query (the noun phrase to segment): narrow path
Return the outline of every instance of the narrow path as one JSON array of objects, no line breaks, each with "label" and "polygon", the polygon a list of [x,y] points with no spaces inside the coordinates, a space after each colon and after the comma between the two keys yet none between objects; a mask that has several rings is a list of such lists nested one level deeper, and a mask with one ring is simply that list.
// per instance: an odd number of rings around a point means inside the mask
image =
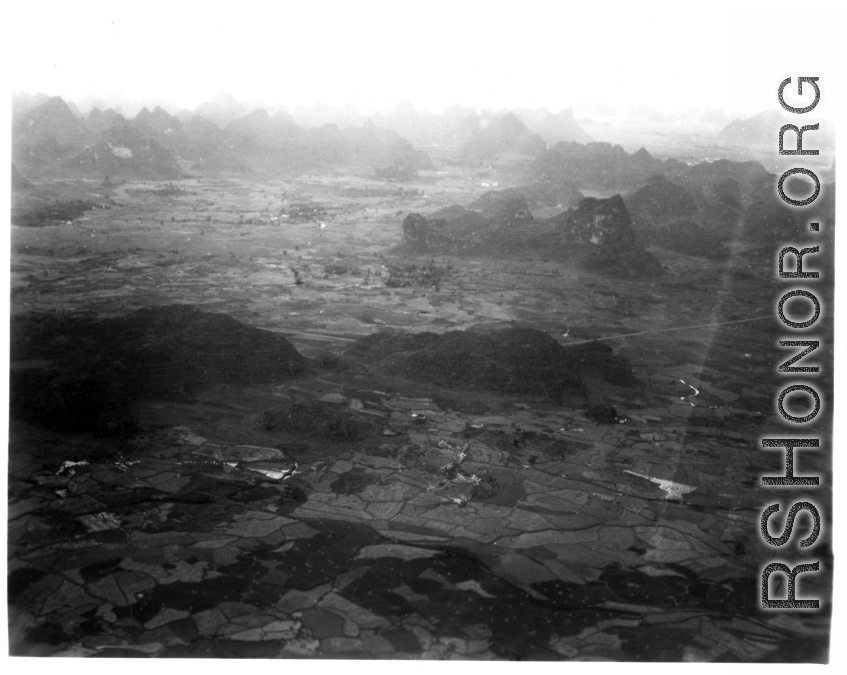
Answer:
[{"label": "narrow path", "polygon": [[704,328],[743,323],[766,319],[772,319],[773,315],[769,315],[739,320],[680,327],[667,328],[603,337],[573,342],[561,343],[565,346],[571,346],[590,343],[596,341],[610,340],[620,338],[644,335],[656,333],[678,331],[700,328]]}]

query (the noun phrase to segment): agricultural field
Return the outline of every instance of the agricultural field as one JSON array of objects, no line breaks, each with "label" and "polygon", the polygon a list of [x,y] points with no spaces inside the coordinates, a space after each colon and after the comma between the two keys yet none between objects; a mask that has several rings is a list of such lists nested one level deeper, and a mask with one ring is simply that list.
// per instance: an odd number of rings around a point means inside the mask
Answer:
[{"label": "agricultural field", "polygon": [[[627,279],[600,274],[550,251],[509,257],[415,253],[401,247],[404,216],[470,202],[488,191],[487,176],[449,167],[402,185],[342,174],[249,179],[236,175],[157,182],[41,181],[30,203],[79,200],[95,206],[77,217],[12,228],[12,387],[27,408],[13,418],[10,463],[10,597],[16,649],[29,654],[517,659],[767,660],[797,646],[778,637],[790,625],[757,611],[755,589],[766,552],[750,544],[762,496],[755,481],[773,462],[755,447],[763,431],[773,427],[774,274],[755,245],[727,241],[732,253],[720,262],[650,247],[664,270],[659,278]],[[298,357],[280,371],[263,362],[265,334],[286,340]],[[524,381],[529,366],[569,369],[548,388]],[[442,366],[468,349],[482,355],[477,372],[457,373]],[[811,618],[800,622],[811,645],[817,628]]]}]

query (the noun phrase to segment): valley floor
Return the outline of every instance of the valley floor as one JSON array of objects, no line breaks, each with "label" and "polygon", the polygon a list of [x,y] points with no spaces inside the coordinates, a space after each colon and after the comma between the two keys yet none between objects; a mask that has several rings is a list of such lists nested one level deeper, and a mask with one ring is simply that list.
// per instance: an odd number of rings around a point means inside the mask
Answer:
[{"label": "valley floor", "polygon": [[[776,496],[759,486],[760,475],[781,471],[780,454],[761,451],[759,439],[783,432],[774,408],[779,331],[772,263],[730,241],[733,258],[721,263],[652,249],[667,270],[657,281],[606,279],[551,258],[397,257],[390,249],[400,242],[400,215],[468,201],[488,188],[456,170],[404,187],[348,176],[290,180],[186,179],[172,196],[153,193],[161,185],[137,183],[107,188],[115,207],[90,211],[72,224],[13,229],[12,312],[123,314],[145,306],[185,303],[285,335],[305,356],[340,352],[356,339],[384,328],[437,331],[506,322],[529,324],[567,345],[600,338],[631,361],[638,385],[623,388],[590,379],[588,399],[554,405],[549,399],[453,390],[353,369],[252,387],[220,382],[203,388],[191,402],[143,400],[133,410],[141,432],[120,440],[67,435],[13,421],[10,442],[9,598],[12,653],[37,655],[683,661],[812,661],[825,659],[829,638],[829,602],[816,614],[760,611],[760,571],[773,557],[758,533],[760,512]],[[354,415],[373,432],[347,443],[261,428],[254,419],[285,397],[319,401]],[[407,265],[435,266],[443,272],[436,288],[387,284]],[[800,580],[798,597],[825,597],[830,554],[821,553],[826,573]],[[70,182],[51,186],[56,194],[106,198],[103,186]],[[620,421],[602,425],[584,415],[585,402],[613,405]],[[816,460],[803,455],[807,474]]]}]

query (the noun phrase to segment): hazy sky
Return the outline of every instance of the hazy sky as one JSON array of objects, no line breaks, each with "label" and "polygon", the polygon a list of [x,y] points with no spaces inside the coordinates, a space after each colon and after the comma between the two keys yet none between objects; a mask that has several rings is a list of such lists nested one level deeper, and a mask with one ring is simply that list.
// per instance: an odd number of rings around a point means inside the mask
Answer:
[{"label": "hazy sky", "polygon": [[292,106],[320,101],[350,103],[363,111],[388,108],[405,99],[433,111],[455,102],[495,107],[546,106],[554,110],[601,100],[624,106],[644,105],[666,112],[692,107],[722,108],[730,114],[749,114],[774,107],[776,84],[812,58],[834,61],[844,35],[844,16],[825,6],[770,2],[583,2],[576,8],[565,2],[461,2],[296,2],[144,2],[16,2],[7,23],[11,89],[80,98],[93,93],[168,100],[191,109],[223,90],[239,99]]}]

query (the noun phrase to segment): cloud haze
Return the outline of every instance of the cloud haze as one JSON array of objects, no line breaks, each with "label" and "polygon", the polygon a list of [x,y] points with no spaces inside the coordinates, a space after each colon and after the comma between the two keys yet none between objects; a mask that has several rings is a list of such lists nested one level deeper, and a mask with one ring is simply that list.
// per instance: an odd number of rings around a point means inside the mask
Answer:
[{"label": "cloud haze", "polygon": [[[238,99],[290,106],[317,102],[350,103],[362,111],[385,110],[404,100],[435,111],[454,103],[477,104],[494,108],[525,106],[558,109],[604,101],[621,107],[646,106],[666,113],[688,108],[721,108],[729,114],[751,114],[773,104],[773,80],[780,77],[787,56],[778,36],[792,34],[773,3],[746,3],[741,11],[720,2],[681,10],[678,3],[617,3],[576,7],[561,3],[428,3],[414,6],[383,2],[294,4],[245,2],[217,5],[154,2],[142,4],[102,3],[20,5],[11,11],[10,52],[15,55],[9,79],[13,90],[37,91],[77,98],[96,93],[110,97],[167,100],[189,109],[225,90]],[[817,21],[814,35],[834,34],[836,21]],[[826,40],[816,39],[817,50],[826,48]]]}]

